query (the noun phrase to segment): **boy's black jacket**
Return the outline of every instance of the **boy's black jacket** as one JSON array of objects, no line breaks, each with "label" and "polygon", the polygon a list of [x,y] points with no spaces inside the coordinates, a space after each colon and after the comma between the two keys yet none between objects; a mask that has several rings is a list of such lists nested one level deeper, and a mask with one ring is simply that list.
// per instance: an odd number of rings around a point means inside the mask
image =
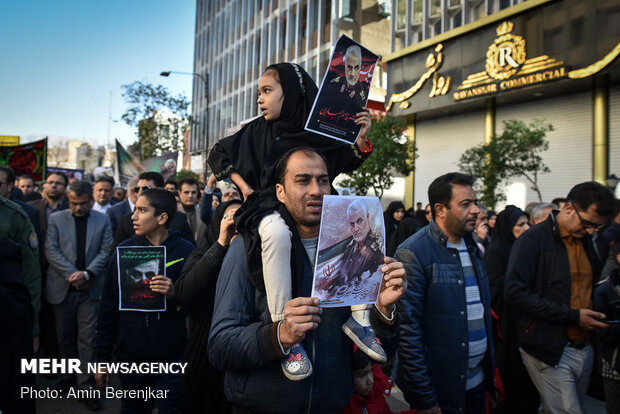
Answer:
[{"label": "boy's black jacket", "polygon": [[[95,336],[94,351],[98,362],[109,362],[114,350],[117,361],[140,362],[151,361],[155,362],[164,361],[183,355],[187,341],[187,334],[185,324],[185,315],[176,299],[168,298],[165,312],[118,311],[119,301],[116,250],[112,257],[108,274],[105,282]],[[166,263],[182,259],[166,268],[166,274],[174,283],[180,275],[186,258],[190,255],[194,247],[190,242],[179,236],[178,232],[171,230],[162,245],[166,246]],[[135,235],[122,242],[119,246],[151,246],[146,237]]]}]

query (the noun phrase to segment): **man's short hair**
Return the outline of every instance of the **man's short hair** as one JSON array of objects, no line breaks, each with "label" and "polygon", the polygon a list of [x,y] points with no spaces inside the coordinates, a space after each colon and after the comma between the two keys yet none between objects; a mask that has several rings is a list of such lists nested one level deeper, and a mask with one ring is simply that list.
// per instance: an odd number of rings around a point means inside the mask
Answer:
[{"label": "man's short hair", "polygon": [[11,167],[7,166],[0,166],[0,171],[4,172],[7,178],[7,182],[8,184],[12,184],[15,180],[15,173],[13,169]]},{"label": "man's short hair", "polygon": [[145,190],[141,193],[140,197],[146,197],[149,203],[155,210],[154,216],[159,216],[164,212],[168,214],[168,219],[165,224],[165,227],[168,228],[177,210],[177,203],[174,194],[162,188],[152,188]]},{"label": "man's short hair", "polygon": [[356,210],[354,211],[358,211],[361,210],[365,218],[368,219],[367,214],[368,216],[368,212],[366,204],[360,199],[356,199],[348,206],[347,211],[347,216],[349,216],[350,212]]},{"label": "man's short hair", "polygon": [[127,194],[127,190],[123,187],[116,187],[112,190],[114,191],[112,192],[121,191],[123,192],[123,196],[125,196]]},{"label": "man's short hair", "polygon": [[188,177],[189,178],[185,178],[179,181],[178,188],[181,189],[184,184],[191,185],[195,185],[198,189],[198,183],[194,178]]},{"label": "man's short hair", "polygon": [[558,206],[552,203],[539,203],[534,206],[531,211],[531,221],[542,219],[542,218],[545,214],[545,210],[548,209],[557,210]]},{"label": "man's short hair", "polygon": [[153,181],[155,187],[159,188],[163,188],[164,186],[164,181],[163,176],[159,173],[151,171],[147,171],[140,174],[138,178],[140,180]]},{"label": "man's short hair", "polygon": [[101,174],[96,178],[95,183],[96,184],[100,182],[105,182],[110,183],[113,189],[115,185],[115,181],[113,177],[108,176],[104,174]]},{"label": "man's short hair", "polygon": [[343,59],[344,62],[347,62],[349,56],[352,55],[359,57],[361,62],[362,53],[360,47],[356,45],[352,45],[346,49]]},{"label": "man's short hair", "polygon": [[133,189],[131,188],[136,187],[139,180],[139,178],[134,176],[128,181],[127,188],[129,189]]},{"label": "man's short hair", "polygon": [[489,208],[483,203],[482,202],[478,202],[478,206],[481,211],[482,214],[483,212],[487,214],[489,213]]},{"label": "man's short hair", "polygon": [[17,177],[18,180],[25,179],[31,180],[34,184],[34,179],[32,177],[25,173],[21,173],[23,174],[19,174]]},{"label": "man's short hair", "polygon": [[68,177],[64,172],[58,171],[53,171],[55,172],[51,172],[46,176],[48,177],[52,175],[57,175],[62,177],[64,181],[65,185],[65,188],[68,184]]},{"label": "man's short hair", "polygon": [[309,147],[297,147],[299,148],[294,148],[286,152],[278,161],[275,168],[275,178],[277,183],[284,185],[284,178],[286,174],[288,162],[291,156],[295,153],[300,152],[310,158],[317,157],[321,158],[327,167],[327,161],[324,155],[318,152],[314,149]]},{"label": "man's short hair", "polygon": [[435,179],[430,185],[428,191],[429,204],[431,205],[431,209],[432,217],[435,218],[435,211],[434,207],[436,203],[444,204],[448,209],[452,198],[452,186],[457,185],[473,187],[474,180],[472,176],[456,172],[445,174]]},{"label": "man's short hair", "polygon": [[554,198],[551,203],[557,206],[561,205],[560,204],[560,203],[564,203],[568,200],[566,198],[560,197],[556,197],[558,198]]},{"label": "man's short hair", "polygon": [[170,177],[165,180],[165,185],[170,184],[174,185],[175,188],[181,187],[177,184],[177,181],[172,177]]},{"label": "man's short hair", "polygon": [[594,205],[597,213],[602,216],[611,216],[614,212],[615,197],[608,188],[594,181],[591,181],[578,184],[571,189],[567,197],[567,202],[570,201],[581,211],[586,211],[590,205]]},{"label": "man's short hair", "polygon": [[92,198],[93,187],[91,183],[87,181],[83,180],[77,180],[68,185],[67,193],[73,193],[75,196],[80,197],[84,195],[87,195]]}]

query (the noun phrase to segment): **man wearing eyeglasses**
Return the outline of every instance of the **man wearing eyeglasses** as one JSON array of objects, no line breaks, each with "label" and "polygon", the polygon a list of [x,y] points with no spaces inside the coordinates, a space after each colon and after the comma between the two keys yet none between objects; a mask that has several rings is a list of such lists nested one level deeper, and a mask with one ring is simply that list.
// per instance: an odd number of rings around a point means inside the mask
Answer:
[{"label": "man wearing eyeglasses", "polygon": [[[137,185],[133,188],[133,192],[139,195],[145,190],[151,188],[164,188],[164,180],[162,174],[155,172],[144,172],[139,175]],[[135,233],[130,213],[120,218],[114,237],[114,250],[118,244],[134,235]],[[187,221],[186,215],[181,212],[177,212],[171,221],[169,229],[178,231],[181,236],[195,245],[195,240],[191,229]]]},{"label": "man wearing eyeglasses", "polygon": [[610,190],[595,182],[586,182],[577,185],[570,190],[566,203],[561,211],[553,211],[547,220],[535,226],[518,238],[513,247],[506,274],[505,299],[515,310],[520,349],[523,362],[534,384],[540,393],[545,413],[582,413],[583,400],[588,387],[594,356],[590,342],[593,331],[609,327],[604,322],[606,315],[593,311],[592,294],[594,285],[598,280],[602,264],[598,256],[591,236],[606,224],[613,212],[614,198]]}]

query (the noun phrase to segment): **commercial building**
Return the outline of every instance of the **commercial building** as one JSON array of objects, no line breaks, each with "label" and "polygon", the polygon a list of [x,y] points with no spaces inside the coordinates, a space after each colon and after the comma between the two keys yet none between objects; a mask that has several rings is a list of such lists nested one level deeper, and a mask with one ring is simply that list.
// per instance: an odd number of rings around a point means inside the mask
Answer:
[{"label": "commercial building", "polygon": [[[343,32],[378,54],[388,53],[390,42],[390,22],[385,11],[384,1],[368,0],[197,0],[195,39],[194,73],[199,74],[194,80],[192,114],[197,123],[192,126],[189,147],[192,171],[203,171],[206,152],[220,139],[228,135],[241,125],[258,116],[257,95],[258,81],[264,68],[270,64],[286,61],[297,63],[304,67],[319,85],[330,59],[331,48]],[[388,78],[379,67],[373,79],[369,105],[382,110]]]},{"label": "commercial building", "polygon": [[[503,121],[516,119],[528,123],[536,119],[543,119],[555,128],[546,135],[550,145],[542,157],[552,172],[538,176],[538,180],[544,201],[565,195],[574,184],[589,180],[604,182],[611,173],[620,176],[620,17],[620,0],[581,1],[577,0],[531,0],[517,3],[509,1],[395,0],[392,30],[392,53],[386,57],[388,77],[388,113],[406,120],[410,139],[414,139],[418,149],[415,174],[409,177],[406,187],[407,205],[412,205],[414,201],[427,202],[427,189],[432,179],[444,173],[458,170],[459,157],[466,149],[492,139],[503,131]],[[509,203],[521,206],[539,199],[524,177],[509,182],[505,190]]]}]

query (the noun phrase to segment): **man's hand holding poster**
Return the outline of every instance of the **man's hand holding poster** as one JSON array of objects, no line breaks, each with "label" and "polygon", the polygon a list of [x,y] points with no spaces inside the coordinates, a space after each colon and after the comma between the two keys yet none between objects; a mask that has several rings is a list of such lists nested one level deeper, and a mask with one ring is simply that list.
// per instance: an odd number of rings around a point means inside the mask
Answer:
[{"label": "man's hand holding poster", "polygon": [[138,246],[134,247],[117,247],[118,269],[119,301],[119,311],[128,311],[157,312],[166,310],[166,299],[164,295],[153,291],[150,285],[155,276],[165,276],[166,250],[165,246],[153,246],[143,247]]},{"label": "man's hand holding poster", "polygon": [[383,275],[380,269],[384,263],[385,247],[385,231],[381,206],[378,197],[332,196],[324,196],[322,217],[318,244],[312,296],[320,299],[321,306],[330,307],[375,303],[377,300]]},{"label": "man's hand holding poster", "polygon": [[325,74],[320,89],[305,127],[306,130],[318,133],[339,140],[354,144],[362,127],[354,122],[358,113],[365,107],[368,100],[371,82],[376,64],[380,57],[345,35],[341,35],[334,48],[328,69]]}]

